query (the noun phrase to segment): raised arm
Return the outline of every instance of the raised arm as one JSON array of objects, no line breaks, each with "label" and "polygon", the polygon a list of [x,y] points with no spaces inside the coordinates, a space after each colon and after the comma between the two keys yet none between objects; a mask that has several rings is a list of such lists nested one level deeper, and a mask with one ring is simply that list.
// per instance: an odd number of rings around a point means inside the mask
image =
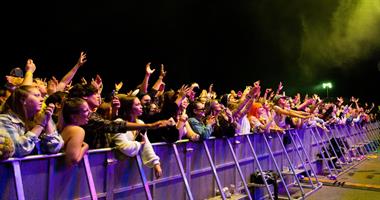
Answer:
[{"label": "raised arm", "polygon": [[165,77],[167,72],[164,70],[164,66],[165,65],[161,64],[161,68],[159,77],[155,83],[154,84],[152,88],[153,89],[157,91],[159,91],[160,87],[163,82],[163,78]]},{"label": "raised arm", "polygon": [[146,64],[146,72],[143,80],[142,83],[141,83],[139,88],[141,92],[146,93],[148,92],[147,87],[148,89],[149,79],[151,75],[155,70],[154,68],[153,71],[150,67],[151,63],[150,62]]},{"label": "raised arm", "polygon": [[60,81],[57,87],[57,91],[64,91],[65,88],[71,81],[79,68],[79,67],[83,66],[86,61],[87,61],[86,54],[87,53],[82,52],[81,51],[80,56],[77,62],[74,66]]},{"label": "raised arm", "polygon": [[32,59],[28,59],[26,64],[25,69],[26,72],[22,83],[20,84],[23,85],[32,85],[33,83],[33,73],[34,73],[36,69],[36,65],[34,63]]}]

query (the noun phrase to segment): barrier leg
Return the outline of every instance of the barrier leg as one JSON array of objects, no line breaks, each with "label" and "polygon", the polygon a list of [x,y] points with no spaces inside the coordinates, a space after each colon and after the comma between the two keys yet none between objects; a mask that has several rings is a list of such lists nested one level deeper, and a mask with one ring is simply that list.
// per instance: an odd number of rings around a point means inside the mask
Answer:
[{"label": "barrier leg", "polygon": [[380,144],[379,142],[379,138],[377,136],[374,132],[375,129],[374,128],[373,124],[367,124],[364,126],[363,127],[366,131],[368,135],[368,136],[372,142],[373,142],[375,147],[375,151],[376,151]]},{"label": "barrier leg", "polygon": [[358,143],[362,150],[364,154],[368,154],[371,153],[367,150],[366,146],[366,142],[364,138],[362,136],[360,130],[357,129],[357,124],[353,124],[355,125],[352,128],[354,133],[352,134],[356,135],[356,136]]},{"label": "barrier leg", "polygon": [[[313,183],[311,179],[311,177],[309,173],[309,170],[307,170],[307,167],[306,167],[304,159],[303,159],[301,154],[300,154],[298,146],[292,135],[293,133],[295,133],[290,130],[288,133],[290,137],[293,144],[295,150],[297,154],[300,159],[301,163],[303,169],[305,169],[305,172],[309,179],[309,182],[312,188],[315,188]],[[296,168],[298,168],[298,165],[296,165]],[[303,148],[302,145],[301,148]]]},{"label": "barrier leg", "polygon": [[[291,161],[286,148],[282,141],[282,139],[279,134],[280,133],[276,132],[277,138],[279,139],[281,146],[282,147],[286,158],[289,164],[289,166],[295,179],[297,183],[299,188],[300,188],[302,195],[302,197],[305,197],[305,191],[304,191],[302,186],[299,180],[298,175],[303,172],[303,170],[301,171],[298,170],[296,171]],[[284,171],[283,173],[289,173]],[[285,133],[288,134],[290,133]],[[304,170],[306,170],[305,168]]]},{"label": "barrier leg", "polygon": [[15,183],[17,195],[17,199],[19,200],[23,200],[25,199],[23,187],[21,171],[20,166],[20,161],[13,161],[12,163],[14,176],[15,180]]},{"label": "barrier leg", "polygon": [[315,128],[316,132],[316,134],[315,134],[318,139],[320,139],[322,146],[322,147],[325,151],[328,158],[327,158],[330,162],[333,170],[335,171],[336,175],[340,174],[339,173],[339,172],[335,166],[334,160],[338,158],[331,156],[328,150],[328,147],[326,145],[324,140],[321,136],[319,130],[319,128]]},{"label": "barrier leg", "polygon": [[[334,126],[334,130],[338,132],[340,135],[337,136],[332,129],[331,126],[327,128],[329,129],[331,134],[332,134],[332,137],[337,145],[339,146],[340,150],[342,153],[344,157],[344,163],[348,163],[347,164],[352,162],[352,159],[349,148],[347,147],[344,140],[344,136],[341,136],[342,134],[339,130],[335,124]],[[343,146],[339,145],[342,144]],[[340,142],[338,140],[339,138]]]},{"label": "barrier leg", "polygon": [[358,124],[357,126],[356,124],[356,127],[359,131],[359,133],[363,139],[366,146],[367,145],[369,150],[369,154],[370,152],[374,152],[376,149],[376,148],[369,137],[368,137],[367,133],[362,126]]},{"label": "barrier leg", "polygon": [[[333,145],[332,144],[331,139],[326,131],[321,131],[319,132],[317,128],[317,131],[320,133],[321,132],[320,138],[321,136],[322,141],[324,141],[324,135],[326,135],[327,146],[329,146],[330,147],[332,151],[333,156],[332,158],[329,152],[328,153],[328,154],[332,160],[333,161],[334,157],[334,155],[337,161],[335,163],[333,162],[334,166],[334,169],[337,171],[339,171],[336,164],[339,160],[339,163],[343,162],[340,160],[340,158],[336,152]],[[341,166],[340,166],[341,168],[343,167]]]},{"label": "barrier leg", "polygon": [[106,198],[107,200],[110,199],[110,200],[114,199],[114,194],[113,189],[114,191],[115,172],[114,174],[115,168],[115,164],[118,162],[117,159],[115,159],[113,151],[109,151],[106,155],[107,155],[106,166],[106,172],[107,170],[106,177]]},{"label": "barrier leg", "polygon": [[335,178],[337,176],[333,174],[329,166],[329,164],[327,160],[324,155],[323,150],[320,145],[320,143],[318,139],[316,138],[313,128],[310,129],[311,132],[310,132],[315,141],[317,145],[319,150],[322,157],[323,162],[324,161],[327,168],[329,172],[329,174],[331,178]]},{"label": "barrier leg", "polygon": [[256,161],[256,163],[262,178],[268,193],[268,196],[269,194],[271,200],[274,200],[274,198],[268,184],[265,180],[265,179],[264,175],[263,170],[260,163],[259,162],[257,155],[254,149],[251,141],[249,137],[249,135],[245,135],[244,138],[245,136],[247,140],[249,145],[255,161]]},{"label": "barrier leg", "polygon": [[91,199],[96,200],[97,200],[97,195],[93,179],[91,171],[90,164],[88,158],[88,154],[84,154],[83,159],[84,165],[87,181],[89,187],[91,198]]},{"label": "barrier leg", "polygon": [[244,186],[244,188],[246,192],[249,199],[252,200],[252,198],[246,182],[243,174],[241,170],[240,165],[237,158],[231,143],[229,139],[230,138],[226,138],[226,140],[228,144],[229,148],[235,163],[235,165],[237,169]]},{"label": "barrier leg", "polygon": [[145,173],[143,169],[143,165],[141,157],[138,153],[135,158],[136,158],[137,163],[140,176],[145,191],[146,197],[146,199],[151,200],[152,200],[152,198],[150,190],[147,179],[146,178]]},{"label": "barrier leg", "polygon": [[272,159],[274,165],[278,173],[286,191],[287,195],[289,199],[292,199],[291,195],[286,185],[286,183],[284,179],[282,174],[282,170],[280,170],[270,146],[268,141],[266,137],[266,133],[264,133],[263,136],[264,140],[268,150],[269,154]]},{"label": "barrier leg", "polygon": [[213,160],[209,151],[209,149],[207,145],[207,142],[205,141],[203,141],[203,145],[205,149],[207,157],[209,161],[210,166],[211,166],[214,177],[220,192],[222,199],[225,200],[226,198],[224,191],[223,193],[223,188],[221,184],[217,173],[216,168],[213,162]]},{"label": "barrier leg", "polygon": [[174,150],[175,156],[177,163],[178,166],[183,180],[185,185],[186,191],[189,199],[192,200],[194,199],[192,195],[192,193],[190,189],[190,186],[187,179],[182,163],[179,156],[178,150],[176,144],[172,144]]},{"label": "barrier leg", "polygon": [[351,134],[347,126],[345,126],[344,129],[347,135],[346,135],[349,139],[350,137],[351,144],[352,142],[352,147],[350,149],[355,151],[358,154],[356,155],[360,155],[364,156],[364,154],[360,151],[358,150],[359,146],[356,144],[356,140],[355,139]]},{"label": "barrier leg", "polygon": [[306,162],[308,163],[313,174],[315,179],[318,186],[321,185],[321,184],[318,179],[317,175],[311,163],[311,161],[306,151],[301,139],[298,134],[295,134],[296,138],[298,138],[299,144],[301,145],[301,149],[302,149],[306,158]]}]

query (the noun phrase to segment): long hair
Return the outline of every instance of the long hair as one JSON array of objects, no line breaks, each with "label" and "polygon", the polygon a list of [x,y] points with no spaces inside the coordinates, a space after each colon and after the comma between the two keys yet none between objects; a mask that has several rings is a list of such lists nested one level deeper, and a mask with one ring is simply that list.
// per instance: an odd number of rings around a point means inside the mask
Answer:
[{"label": "long hair", "polygon": [[24,107],[25,101],[30,93],[31,88],[37,88],[34,86],[28,85],[24,85],[19,87],[7,98],[7,99],[1,111],[1,113],[7,113],[12,112],[18,116],[19,118],[25,122],[29,121],[27,118],[28,114],[26,108]]},{"label": "long hair", "polygon": [[135,98],[138,98],[135,96],[129,96],[125,94],[118,94],[118,96],[120,103],[120,107],[118,111],[119,116],[124,120],[131,121],[135,121],[134,117],[133,119],[132,116],[132,109],[133,103]]}]

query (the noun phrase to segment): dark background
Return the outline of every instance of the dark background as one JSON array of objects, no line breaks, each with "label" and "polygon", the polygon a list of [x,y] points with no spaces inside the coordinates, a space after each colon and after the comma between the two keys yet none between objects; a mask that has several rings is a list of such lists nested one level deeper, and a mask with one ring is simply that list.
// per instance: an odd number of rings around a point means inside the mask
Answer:
[{"label": "dark background", "polygon": [[170,0],[162,1],[113,1],[109,1],[51,2],[34,1],[30,2],[12,1],[10,5],[1,5],[0,16],[2,37],[0,46],[1,50],[0,66],[3,75],[8,74],[11,69],[17,66],[24,67],[27,58],[32,58],[37,66],[36,76],[50,78],[53,74],[59,79],[76,63],[80,51],[87,51],[88,62],[78,72],[74,81],[78,81],[82,77],[89,79],[98,74],[102,75],[106,91],[110,91],[116,82],[123,81],[125,85],[122,91],[129,91],[143,80],[146,62],[152,62],[152,67],[157,69],[150,81],[151,86],[159,74],[159,64],[164,64],[168,72],[165,81],[169,88],[177,88],[184,83],[198,82],[203,89],[213,82],[217,92],[227,92],[231,89],[239,90],[259,79],[264,89],[270,87],[275,89],[281,80],[284,85],[284,89],[289,96],[299,92],[306,94],[318,93],[324,98],[327,92],[321,88],[322,81],[331,81],[334,87],[329,92],[329,96],[356,96],[368,102],[380,102],[378,86],[380,78],[380,43],[378,37],[380,23],[376,18],[380,12],[375,9],[367,9],[364,19],[373,18],[367,28],[362,23],[358,23],[358,27],[349,24],[348,20],[357,18],[354,11],[365,3],[378,1],[352,1],[351,4],[342,5],[342,1],[281,0],[221,1]]}]

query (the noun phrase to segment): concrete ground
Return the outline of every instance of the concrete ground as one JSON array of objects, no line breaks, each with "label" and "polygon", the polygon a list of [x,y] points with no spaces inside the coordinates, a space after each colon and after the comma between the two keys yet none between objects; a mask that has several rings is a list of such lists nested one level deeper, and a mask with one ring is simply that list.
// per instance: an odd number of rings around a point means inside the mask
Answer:
[{"label": "concrete ground", "polygon": [[317,191],[313,194],[307,197],[306,199],[311,200],[321,200],[319,199],[328,200],[375,200],[380,199],[380,153],[370,155],[366,157],[368,158],[338,177],[336,182],[341,183],[333,186],[332,182],[335,181],[326,180],[322,188]]}]

